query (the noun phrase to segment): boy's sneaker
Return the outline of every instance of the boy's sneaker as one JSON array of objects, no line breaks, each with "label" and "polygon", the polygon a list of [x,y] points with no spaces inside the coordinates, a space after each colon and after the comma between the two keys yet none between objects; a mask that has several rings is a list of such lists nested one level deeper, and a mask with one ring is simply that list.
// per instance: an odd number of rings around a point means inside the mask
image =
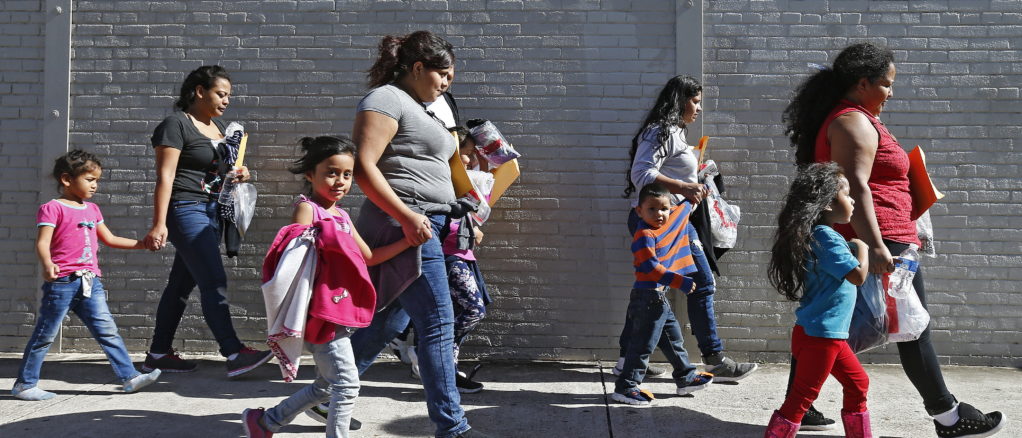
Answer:
[{"label": "boy's sneaker", "polygon": [[481,392],[483,389],[483,384],[473,380],[462,372],[459,371],[456,375],[456,385],[460,393],[468,394]]},{"label": "boy's sneaker", "polygon": [[637,406],[649,406],[655,398],[652,393],[644,389],[635,388],[631,388],[622,393],[615,392],[611,394],[611,399],[617,402]]},{"label": "boy's sneaker", "polygon": [[124,382],[123,387],[123,391],[126,393],[133,393],[155,382],[161,374],[161,370],[159,368],[148,373],[142,373]]},{"label": "boy's sneaker", "polygon": [[716,355],[704,357],[706,372],[711,373],[717,382],[736,382],[747,377],[758,368],[758,364],[752,363],[739,363],[727,357],[721,357],[721,353],[714,354]]},{"label": "boy's sneaker", "polygon": [[[326,425],[329,413],[328,411],[329,407],[328,403],[321,403],[323,404],[318,404],[305,411],[306,415],[320,423],[325,424]],[[349,430],[359,430],[362,426],[361,422],[351,417],[349,425]]]},{"label": "boy's sneaker", "polygon": [[705,389],[714,380],[715,376],[709,373],[701,372],[696,373],[692,381],[685,385],[677,387],[677,395],[687,395],[699,390]]},{"label": "boy's sneaker", "polygon": [[411,360],[408,353],[410,349],[414,348],[409,341],[396,338],[388,342],[388,347],[395,356],[402,362],[406,364],[410,364]]},{"label": "boy's sneaker", "polygon": [[248,372],[265,363],[273,357],[272,352],[268,350],[264,351],[258,351],[244,346],[237,354],[234,359],[228,359],[226,362],[228,377],[236,377]]},{"label": "boy's sneaker", "polygon": [[174,373],[182,373],[195,371],[197,367],[197,363],[182,359],[173,349],[158,359],[153,356],[153,353],[147,353],[146,358],[142,367],[142,371],[148,373],[158,369],[163,372]]},{"label": "boy's sneaker", "polygon": [[1006,423],[1006,419],[1002,413],[995,411],[988,414],[983,414],[982,412],[970,405],[965,403],[959,403],[958,407],[959,421],[955,424],[951,426],[944,426],[935,420],[934,421],[937,436],[941,438],[961,437],[978,438],[991,436],[999,432]]},{"label": "boy's sneaker", "polygon": [[421,377],[419,371],[419,366],[418,361],[417,354],[414,347],[407,349],[411,371],[412,378],[416,379],[421,381]]},{"label": "boy's sneaker", "polygon": [[810,405],[810,407],[803,417],[799,430],[806,431],[817,431],[832,430],[836,428],[836,421],[828,418],[814,407]]},{"label": "boy's sneaker", "polygon": [[[659,377],[667,373],[667,369],[649,364],[647,367],[645,377]],[[618,359],[618,360],[614,368],[613,367],[612,374],[615,376],[619,376],[623,371],[624,358],[622,357]]]},{"label": "boy's sneaker", "polygon": [[247,438],[270,438],[274,434],[270,431],[265,429],[259,424],[259,420],[264,417],[265,411],[262,407],[257,409],[245,409],[242,414],[242,422]]}]

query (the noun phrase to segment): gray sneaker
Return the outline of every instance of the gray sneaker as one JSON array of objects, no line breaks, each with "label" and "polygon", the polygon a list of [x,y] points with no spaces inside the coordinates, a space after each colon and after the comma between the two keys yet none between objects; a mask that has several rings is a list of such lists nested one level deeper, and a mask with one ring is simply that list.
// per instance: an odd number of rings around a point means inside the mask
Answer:
[{"label": "gray sneaker", "polygon": [[706,357],[704,360],[706,364],[706,372],[713,374],[715,382],[736,382],[743,379],[758,369],[758,364],[752,363],[740,363],[726,357],[719,359],[720,364],[712,365],[713,358]]},{"label": "gray sneaker", "polygon": [[[667,374],[668,370],[662,367],[659,367],[648,363],[645,375],[647,377],[659,377]],[[619,358],[617,363],[612,370],[612,375],[619,376],[623,370],[624,358]]]}]

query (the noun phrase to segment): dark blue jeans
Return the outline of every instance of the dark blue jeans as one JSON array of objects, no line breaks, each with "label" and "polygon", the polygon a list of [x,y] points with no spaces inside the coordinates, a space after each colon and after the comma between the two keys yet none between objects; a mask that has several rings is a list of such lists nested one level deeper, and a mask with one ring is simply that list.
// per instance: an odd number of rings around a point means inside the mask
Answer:
[{"label": "dark blue jeans", "polygon": [[132,362],[106,302],[106,292],[99,277],[92,278],[91,297],[84,297],[82,290],[82,279],[74,275],[70,275],[42,284],[43,295],[35,327],[26,347],[15,384],[15,390],[20,391],[37,386],[44,359],[56,336],[67,313],[72,310],[81,320],[102,348],[113,368],[115,375],[124,382],[139,375]]},{"label": "dark blue jeans", "polygon": [[695,367],[689,362],[687,353],[684,347],[681,326],[671,308],[664,291],[648,289],[632,289],[628,310],[628,315],[631,323],[623,369],[615,384],[615,391],[622,394],[629,389],[638,387],[643,381],[649,358],[655,348],[659,343],[664,354],[674,369],[672,376],[678,387],[688,385],[695,376]]},{"label": "dark blue jeans", "polygon": [[377,314],[369,327],[357,331],[352,337],[352,346],[360,374],[366,369],[391,339],[404,330],[409,317],[415,329],[417,341],[416,351],[430,419],[436,426],[436,437],[446,438],[455,436],[470,428],[460,404],[460,395],[455,384],[456,367],[453,354],[454,340],[454,312],[439,235],[446,218],[440,215],[430,215],[433,237],[421,246],[422,256],[422,273],[396,300],[401,309],[392,309],[384,314]]},{"label": "dark blue jeans", "polygon": [[150,350],[154,353],[166,353],[171,350],[176,331],[187,306],[188,297],[197,285],[200,292],[200,302],[204,318],[219,345],[219,351],[224,357],[239,352],[243,347],[233,327],[226,296],[227,280],[221,257],[219,244],[221,232],[217,216],[217,202],[172,201],[169,207],[167,222],[169,241],[174,244],[176,252],[168,280],[157,309],[154,335]]},{"label": "dark blue jeans", "polygon": [[[694,227],[690,223],[686,230],[690,237],[692,254],[697,267],[697,272],[688,275],[696,281],[696,290],[687,296],[687,312],[693,334],[696,338],[702,356],[708,356],[723,350],[723,344],[717,333],[717,324],[715,318],[714,305],[715,281],[706,256]],[[626,316],[625,323],[619,338],[619,357],[625,357],[628,340],[627,335],[631,329],[630,317]],[[629,234],[633,236],[641,219],[636,213],[634,209],[630,209],[628,220]]]}]

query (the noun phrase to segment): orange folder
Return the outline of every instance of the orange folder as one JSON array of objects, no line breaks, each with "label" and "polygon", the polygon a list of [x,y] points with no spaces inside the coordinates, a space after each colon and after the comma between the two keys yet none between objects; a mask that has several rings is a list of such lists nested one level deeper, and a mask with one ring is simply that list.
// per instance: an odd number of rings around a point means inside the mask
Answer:
[{"label": "orange folder", "polygon": [[708,145],[709,136],[702,136],[700,139],[696,148],[699,152],[698,160],[697,164],[702,164],[704,160],[704,155]]},{"label": "orange folder", "polygon": [[918,218],[940,199],[945,196],[933,185],[926,168],[925,159],[925,155],[922,149],[917,145],[908,155],[910,164],[908,175],[912,200],[912,212],[911,219],[914,220]]}]

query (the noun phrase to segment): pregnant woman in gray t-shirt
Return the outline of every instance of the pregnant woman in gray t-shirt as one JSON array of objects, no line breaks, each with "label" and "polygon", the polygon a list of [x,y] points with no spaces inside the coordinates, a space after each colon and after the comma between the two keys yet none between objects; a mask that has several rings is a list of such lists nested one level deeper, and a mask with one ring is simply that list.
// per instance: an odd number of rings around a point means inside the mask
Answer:
[{"label": "pregnant woman in gray t-shirt", "polygon": [[[388,216],[399,224],[405,240],[421,250],[421,274],[410,283],[387,310],[377,314],[371,326],[353,334],[352,343],[360,373],[364,371],[395,334],[393,327],[400,331],[410,316],[419,340],[416,350],[430,418],[436,426],[436,437],[479,437],[484,435],[471,428],[465,418],[455,380],[456,368],[453,358],[453,309],[439,236],[446,218],[439,214],[422,214],[415,210],[424,203],[449,203],[455,200],[448,161],[456,151],[457,145],[443,123],[423,105],[435,101],[449,87],[454,74],[452,45],[427,31],[420,31],[401,37],[385,36],[380,45],[380,54],[369,73],[369,85],[372,89],[358,105],[352,136],[358,148],[356,180],[368,199],[359,215],[374,215],[386,221]],[[368,223],[360,217],[358,226]]]}]

